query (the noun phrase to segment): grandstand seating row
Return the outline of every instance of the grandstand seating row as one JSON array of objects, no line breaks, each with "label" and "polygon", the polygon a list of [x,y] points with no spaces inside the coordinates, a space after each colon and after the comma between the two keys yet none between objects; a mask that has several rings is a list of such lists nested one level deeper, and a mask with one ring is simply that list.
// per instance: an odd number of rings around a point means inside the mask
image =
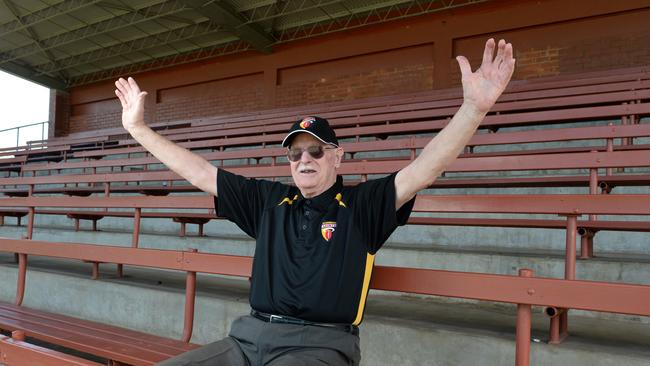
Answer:
[{"label": "grandstand seating row", "polygon": [[[145,218],[173,218],[182,223],[204,223],[214,218],[212,197],[192,194],[196,191],[175,174],[155,166],[158,161],[151,157],[122,157],[144,151],[129,140],[120,139],[123,131],[116,130],[114,137],[80,136],[31,144],[36,148],[20,149],[6,166],[20,176],[0,178],[0,190],[10,198],[0,198],[0,216],[28,217],[25,239],[0,239],[0,251],[19,254],[19,271],[16,304],[0,304],[0,329],[22,331],[28,336],[109,359],[114,364],[149,365],[191,348],[194,291],[196,272],[245,277],[250,276],[250,258],[173,250],[138,249],[139,221]],[[537,81],[514,83],[483,124],[492,132],[476,134],[467,152],[431,188],[504,187],[589,187],[585,195],[541,195],[519,194],[497,195],[441,195],[423,194],[418,197],[410,224],[556,228],[566,231],[565,279],[525,278],[533,274],[526,271],[516,276],[437,271],[428,269],[376,267],[371,286],[375,289],[520,304],[521,314],[517,332],[518,364],[524,365],[530,342],[530,305],[540,305],[555,309],[560,315],[551,319],[549,340],[557,343],[567,334],[568,308],[649,316],[650,286],[575,280],[577,231],[583,233],[582,256],[588,259],[593,253],[591,238],[600,230],[650,231],[650,225],[643,216],[650,215],[650,195],[608,194],[613,186],[648,186],[648,175],[634,170],[650,166],[650,149],[625,139],[650,137],[648,126],[640,121],[650,113],[648,69],[637,69],[565,79],[560,77]],[[117,263],[187,272],[187,298],[183,340],[176,341],[22,307],[28,256],[47,256],[92,261],[97,276],[97,263]],[[340,171],[348,184],[398,170],[417,154],[429,138],[419,136],[442,129],[459,104],[457,89],[408,96],[316,106],[309,111],[329,117],[349,156]],[[258,113],[241,114],[158,126],[165,135],[193,149],[220,149],[213,152],[198,150],[208,159],[237,173],[252,177],[287,179],[283,149],[274,147],[295,117],[308,109],[301,107]],[[32,240],[35,214],[53,214],[94,221],[107,216],[134,217],[131,248]],[[514,150],[496,148],[480,151],[481,147],[574,141],[605,140],[603,145]],[[521,215],[536,214],[562,215],[563,219],[482,219],[462,217],[436,217],[440,214],[504,213]],[[622,125],[574,126],[539,130],[505,131],[506,127],[516,127],[616,119]],[[29,158],[50,151],[62,162],[43,164]],[[599,220],[596,215],[636,215],[641,221]],[[60,356],[23,345],[19,352],[45,358]],[[545,174],[493,177],[490,173],[541,171]],[[0,338],[0,347],[21,346],[20,334],[15,341]],[[140,197],[132,194],[171,195],[167,197]],[[132,167],[142,167],[143,171],[121,172]],[[94,174],[78,174],[80,170],[92,169]],[[60,193],[91,197],[61,197]],[[620,145],[614,145],[614,139],[623,139]],[[244,146],[248,149],[229,149]]]},{"label": "grandstand seating row", "polygon": [[[561,82],[547,82],[516,84],[508,89],[493,108],[492,113],[481,126],[494,130],[498,127],[533,123],[538,124],[543,119],[548,123],[571,119],[634,115],[636,113],[647,113],[647,107],[632,105],[611,105],[623,102],[634,102],[645,98],[649,84],[647,69],[634,68],[621,75],[593,77]],[[439,118],[440,122],[423,125],[424,130],[430,132],[444,127],[444,120],[454,113],[461,100],[457,90],[427,93],[420,96],[407,96],[399,98],[377,98],[369,102],[343,103],[333,112],[328,112],[333,106],[314,106],[310,113],[319,114],[330,119],[333,126],[340,129],[347,126],[356,128],[361,126],[394,122]],[[238,136],[267,134],[274,131],[286,131],[289,123],[305,113],[304,108],[294,108],[279,114],[271,112],[259,118],[258,112],[234,119],[226,124],[219,119],[207,119],[195,122],[189,127],[181,122],[158,124],[154,127],[176,139],[189,139],[196,140],[220,136],[231,138]],[[113,147],[115,140],[124,135],[124,130],[100,130],[91,135],[51,139],[49,143],[39,142],[15,149],[14,153],[43,155],[52,148],[62,152],[61,145],[75,150],[87,148],[89,144],[100,143],[102,147]],[[558,109],[562,107],[599,104],[607,103],[609,108],[578,110],[568,109],[545,115],[537,114],[545,109]],[[256,141],[260,143],[277,143],[278,137]],[[339,136],[358,136],[352,131],[339,131]],[[91,157],[94,153],[84,154],[80,152],[76,157]],[[526,110],[533,111],[534,115],[516,114]],[[206,147],[220,146],[217,141],[211,141],[212,145],[202,145]],[[123,140],[119,145],[132,144],[133,140]],[[11,155],[12,151],[4,151],[2,155]],[[412,129],[415,125],[403,133],[418,131]],[[515,114],[504,119],[502,114]],[[243,140],[246,145],[255,141]],[[229,142],[226,147],[240,142]],[[56,159],[64,159],[62,153]],[[392,132],[382,130],[379,134]],[[144,151],[139,148],[131,151]],[[120,153],[129,152],[121,149]],[[200,147],[191,145],[187,147]]]}]

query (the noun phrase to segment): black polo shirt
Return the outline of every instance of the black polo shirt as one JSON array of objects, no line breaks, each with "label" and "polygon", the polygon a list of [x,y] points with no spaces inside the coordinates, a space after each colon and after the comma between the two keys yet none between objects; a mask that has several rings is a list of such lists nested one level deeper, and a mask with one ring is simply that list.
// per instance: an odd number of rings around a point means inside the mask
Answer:
[{"label": "black polo shirt", "polygon": [[225,217],[237,224],[241,229],[256,240],[250,297],[251,308],[262,312],[279,315],[286,315],[317,322],[356,324],[361,322],[375,254],[397,227],[406,223],[415,200],[409,201],[396,213],[394,174],[351,187],[344,187],[340,176],[331,188],[314,198],[304,198],[297,187],[264,180],[250,179],[219,169],[217,180],[218,197],[214,200],[218,215]]}]

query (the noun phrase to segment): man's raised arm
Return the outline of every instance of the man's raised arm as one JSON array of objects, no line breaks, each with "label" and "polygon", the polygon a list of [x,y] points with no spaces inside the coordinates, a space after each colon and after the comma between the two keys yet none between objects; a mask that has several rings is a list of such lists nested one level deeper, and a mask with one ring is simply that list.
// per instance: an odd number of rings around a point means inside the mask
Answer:
[{"label": "man's raised arm", "polygon": [[129,77],[128,80],[121,78],[115,82],[116,88],[115,93],[119,99],[123,108],[122,121],[124,128],[147,150],[170,169],[184,178],[199,189],[216,196],[217,192],[216,182],[217,178],[217,168],[202,157],[172,142],[154,131],[144,123],[144,103],[147,93],[141,90],[133,78]]},{"label": "man's raised arm", "polygon": [[457,57],[461,72],[464,98],[463,103],[448,125],[431,140],[416,159],[398,173],[395,179],[396,193],[396,208],[400,208],[405,203],[415,196],[417,192],[430,186],[435,180],[458,156],[471,138],[481,122],[487,113],[507,86],[514,70],[515,61],[511,44],[507,43],[503,40],[499,41],[496,56],[494,56],[495,42],[492,38],[486,42],[481,67],[473,74],[468,60],[462,56]]}]

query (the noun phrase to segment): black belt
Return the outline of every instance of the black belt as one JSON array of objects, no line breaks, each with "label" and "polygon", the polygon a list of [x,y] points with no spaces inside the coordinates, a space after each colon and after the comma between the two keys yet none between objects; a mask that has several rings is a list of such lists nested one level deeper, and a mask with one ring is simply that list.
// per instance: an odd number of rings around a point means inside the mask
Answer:
[{"label": "black belt", "polygon": [[316,326],[321,327],[330,328],[342,331],[358,336],[358,327],[354,325],[347,324],[325,323],[321,323],[308,321],[293,317],[276,315],[264,313],[255,310],[251,310],[251,316],[252,316],[262,321],[270,323],[287,324],[299,325],[306,326]]}]

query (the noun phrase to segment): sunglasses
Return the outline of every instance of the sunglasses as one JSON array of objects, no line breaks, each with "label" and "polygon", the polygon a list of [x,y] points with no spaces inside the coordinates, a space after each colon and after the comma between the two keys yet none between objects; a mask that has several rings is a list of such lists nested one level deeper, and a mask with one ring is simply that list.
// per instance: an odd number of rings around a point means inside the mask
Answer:
[{"label": "sunglasses", "polygon": [[336,149],[335,147],[325,147],[321,145],[314,145],[303,149],[299,148],[289,148],[287,151],[287,157],[289,161],[296,162],[301,159],[302,155],[305,151],[308,152],[311,157],[315,159],[319,159],[324,156],[325,150]]}]

